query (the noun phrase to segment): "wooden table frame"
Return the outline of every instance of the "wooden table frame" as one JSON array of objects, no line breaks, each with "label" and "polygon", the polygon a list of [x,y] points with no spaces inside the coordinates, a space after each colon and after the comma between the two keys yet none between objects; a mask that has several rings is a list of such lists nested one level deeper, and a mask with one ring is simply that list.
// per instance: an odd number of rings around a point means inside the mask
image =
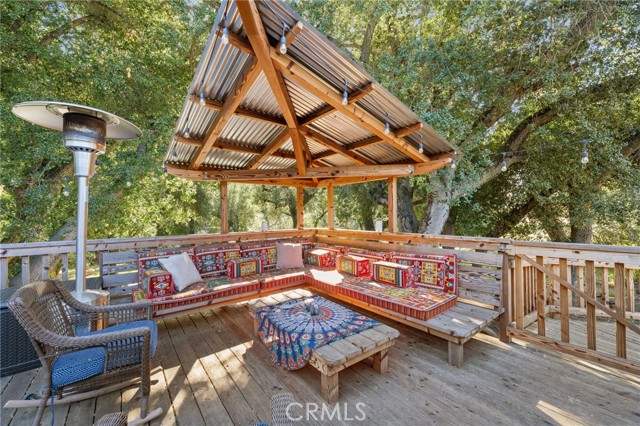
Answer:
[{"label": "wooden table frame", "polygon": [[[395,344],[395,340],[400,336],[398,331],[386,325],[383,324],[346,337],[315,349],[308,363],[321,373],[321,392],[324,399],[329,403],[333,403],[339,399],[339,372],[369,357],[373,358],[372,366],[375,371],[382,374],[388,370],[388,349]],[[270,296],[252,300],[249,304],[251,315],[255,317],[256,310],[261,307],[276,305],[291,300],[310,297],[314,294],[306,290],[299,289],[284,292]],[[257,337],[258,326],[257,321],[254,321],[254,332]]]}]

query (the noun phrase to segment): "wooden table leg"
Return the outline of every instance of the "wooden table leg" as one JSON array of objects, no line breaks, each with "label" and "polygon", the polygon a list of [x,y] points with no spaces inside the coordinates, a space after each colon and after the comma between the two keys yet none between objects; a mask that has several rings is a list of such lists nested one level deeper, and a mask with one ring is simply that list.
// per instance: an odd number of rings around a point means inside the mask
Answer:
[{"label": "wooden table leg", "polygon": [[373,367],[376,372],[383,374],[387,372],[388,366],[388,349],[383,349],[373,355]]},{"label": "wooden table leg", "polygon": [[338,400],[339,396],[339,382],[338,377],[339,373],[335,373],[329,376],[325,374],[321,374],[321,384],[322,396],[329,404],[333,403]]}]

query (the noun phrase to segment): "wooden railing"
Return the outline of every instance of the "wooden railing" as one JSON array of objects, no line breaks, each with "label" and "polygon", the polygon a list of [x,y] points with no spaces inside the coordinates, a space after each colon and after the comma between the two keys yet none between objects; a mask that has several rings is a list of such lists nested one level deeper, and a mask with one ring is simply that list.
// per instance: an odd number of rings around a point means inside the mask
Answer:
[{"label": "wooden railing", "polygon": [[[296,238],[311,237],[315,235],[315,230],[279,230],[277,231],[232,233],[224,234],[204,234],[116,239],[91,240],[87,241],[87,253],[99,253],[129,250],[127,251],[152,248],[197,245],[216,243],[285,238]],[[22,267],[20,284],[24,285],[32,281],[30,264],[35,260],[41,263],[40,269],[42,277],[58,278],[64,280],[68,280],[69,262],[69,254],[75,253],[75,241],[61,241],[14,244],[0,244],[0,289],[7,288],[9,283],[9,263],[12,259],[19,258]],[[59,257],[62,266],[57,274],[53,274],[53,260]]]},{"label": "wooden railing", "polygon": [[[219,234],[207,234],[120,239],[90,240],[87,246],[88,253],[128,251],[150,248],[208,244],[212,243],[290,238],[310,238],[330,243],[359,246],[364,248],[431,253],[457,253],[461,262],[461,279],[473,282],[481,273],[484,278],[492,276],[496,284],[485,287],[481,283],[469,289],[461,285],[460,299],[484,300],[487,305],[497,307],[506,314],[501,316],[500,330],[507,330],[506,340],[513,337],[624,369],[640,373],[640,365],[628,359],[627,333],[639,334],[638,281],[640,277],[640,248],[611,246],[529,242],[500,239],[412,234],[399,234],[344,230],[309,229]],[[9,263],[18,261],[22,267],[18,285],[29,283],[32,279],[30,266],[42,261],[38,268],[43,276],[52,277],[55,268],[57,278],[68,280],[69,255],[75,252],[75,241],[49,242],[0,245],[0,290],[9,286]],[[615,322],[616,343],[614,353],[598,344],[597,321],[601,316]],[[572,340],[572,326],[581,322],[587,331],[586,343],[581,346]],[[560,323],[558,335],[548,332],[551,319]]]},{"label": "wooden railing", "polygon": [[[512,337],[547,346],[553,349],[640,374],[640,364],[636,355],[634,360],[629,360],[627,350],[627,332],[640,335],[640,328],[637,322],[640,316],[636,309],[636,276],[640,270],[640,248],[573,244],[533,243],[513,241],[511,248],[513,259],[511,267],[512,299],[511,318],[513,322],[509,332]],[[597,341],[598,316],[615,321],[615,352],[600,348]],[[572,338],[572,326],[586,328],[586,344]],[[559,333],[548,334],[548,318],[559,319]]]}]

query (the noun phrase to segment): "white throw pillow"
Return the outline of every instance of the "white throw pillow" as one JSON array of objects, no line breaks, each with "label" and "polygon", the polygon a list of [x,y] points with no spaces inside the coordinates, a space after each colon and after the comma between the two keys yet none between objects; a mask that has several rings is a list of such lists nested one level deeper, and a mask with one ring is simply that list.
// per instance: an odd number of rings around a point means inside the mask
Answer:
[{"label": "white throw pillow", "polygon": [[303,266],[302,245],[293,243],[276,243],[277,258],[276,267],[277,269],[294,268],[302,268]]},{"label": "white throw pillow", "polygon": [[171,257],[159,259],[159,261],[165,270],[166,270],[171,274],[175,288],[180,292],[190,285],[202,281],[202,279],[198,271],[193,262],[186,252],[181,254],[172,256]]}]

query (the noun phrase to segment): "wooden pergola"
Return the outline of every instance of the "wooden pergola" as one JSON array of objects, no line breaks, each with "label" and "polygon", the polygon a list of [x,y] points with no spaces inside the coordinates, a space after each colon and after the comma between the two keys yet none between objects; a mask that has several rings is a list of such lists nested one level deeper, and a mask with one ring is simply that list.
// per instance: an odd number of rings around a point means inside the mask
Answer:
[{"label": "wooden pergola", "polygon": [[389,192],[389,231],[395,231],[397,223],[397,178],[430,173],[451,163],[457,150],[376,81],[357,63],[281,2],[261,0],[239,1],[223,1],[179,117],[171,143],[165,157],[165,166],[169,173],[192,180],[219,181],[221,185],[222,232],[228,232],[227,182],[296,187],[298,196],[298,227],[302,227],[303,188],[328,188],[328,226],[333,229],[333,190],[335,186],[387,179]]}]

